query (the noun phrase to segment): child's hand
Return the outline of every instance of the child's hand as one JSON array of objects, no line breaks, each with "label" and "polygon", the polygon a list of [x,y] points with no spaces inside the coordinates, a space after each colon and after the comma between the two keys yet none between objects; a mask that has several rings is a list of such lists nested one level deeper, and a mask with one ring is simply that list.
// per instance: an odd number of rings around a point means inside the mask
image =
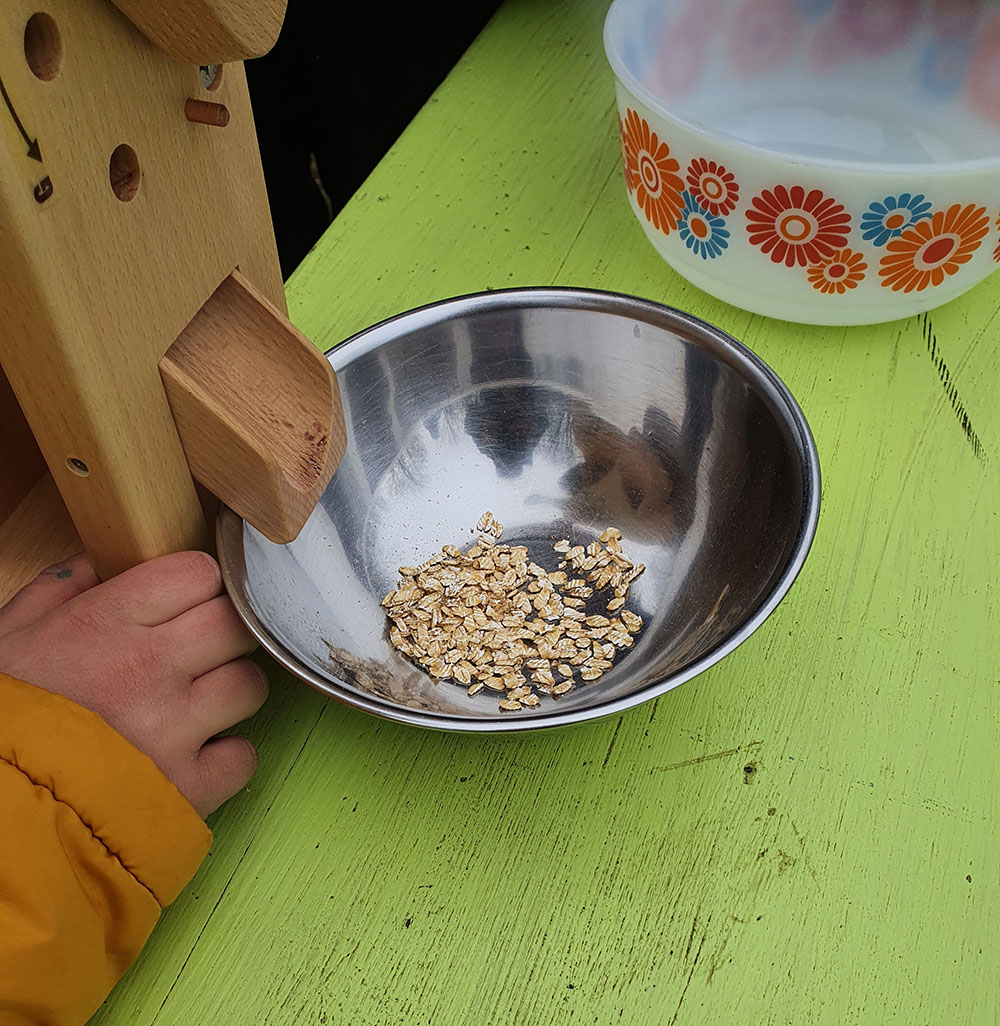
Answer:
[{"label": "child's hand", "polygon": [[216,561],[204,553],[186,552],[154,559],[102,584],[84,555],[47,569],[0,610],[0,671],[66,697],[90,709],[151,758],[204,817],[246,785],[257,764],[255,747],[246,738],[214,736],[255,713],[267,697],[267,681],[261,669],[243,657],[257,646],[224,593]]}]

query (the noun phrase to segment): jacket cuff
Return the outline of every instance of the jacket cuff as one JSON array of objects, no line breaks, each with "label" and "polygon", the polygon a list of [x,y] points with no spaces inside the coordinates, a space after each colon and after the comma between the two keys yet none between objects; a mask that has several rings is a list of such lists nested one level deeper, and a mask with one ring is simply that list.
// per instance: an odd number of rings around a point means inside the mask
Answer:
[{"label": "jacket cuff", "polygon": [[174,900],[194,874],[211,846],[212,835],[199,814],[155,764],[95,713],[63,697],[0,673],[0,759],[13,764],[37,786],[48,789],[56,800],[72,808],[83,824],[155,898],[162,908]]}]

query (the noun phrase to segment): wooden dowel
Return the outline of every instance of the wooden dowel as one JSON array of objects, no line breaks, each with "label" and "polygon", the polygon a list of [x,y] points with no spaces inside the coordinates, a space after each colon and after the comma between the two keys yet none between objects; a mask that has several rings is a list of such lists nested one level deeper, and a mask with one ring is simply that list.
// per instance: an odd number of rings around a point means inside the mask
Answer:
[{"label": "wooden dowel", "polygon": [[229,124],[230,114],[228,109],[224,104],[188,98],[185,104],[185,114],[188,120],[195,123],[218,127],[224,127]]}]

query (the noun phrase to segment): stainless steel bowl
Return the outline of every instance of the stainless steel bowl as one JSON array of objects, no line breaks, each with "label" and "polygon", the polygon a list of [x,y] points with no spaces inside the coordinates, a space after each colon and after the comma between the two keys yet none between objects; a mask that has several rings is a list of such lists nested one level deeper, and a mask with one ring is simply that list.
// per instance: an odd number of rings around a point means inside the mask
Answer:
[{"label": "stainless steel bowl", "polygon": [[[727,334],[684,313],[633,297],[573,289],[541,288],[494,292],[454,299],[400,315],[360,333],[327,354],[337,372],[348,430],[348,450],[318,506],[294,543],[276,546],[227,509],[218,522],[218,548],[226,585],[237,608],[265,649],[301,679],[350,706],[409,724],[460,731],[505,731],[561,725],[616,713],[662,694],[717,662],[759,627],[786,593],[805,560],[817,523],[820,492],[818,458],[805,418],[785,386],[761,360]],[[601,679],[530,711],[500,713],[495,693],[468,697],[464,688],[433,681],[389,645],[380,600],[396,583],[398,566],[420,563],[448,543],[464,545],[485,509],[505,523],[503,540],[545,553],[558,538],[591,540],[608,525],[621,529],[625,554],[648,567],[633,587],[629,605],[646,623],[636,642]]]}]

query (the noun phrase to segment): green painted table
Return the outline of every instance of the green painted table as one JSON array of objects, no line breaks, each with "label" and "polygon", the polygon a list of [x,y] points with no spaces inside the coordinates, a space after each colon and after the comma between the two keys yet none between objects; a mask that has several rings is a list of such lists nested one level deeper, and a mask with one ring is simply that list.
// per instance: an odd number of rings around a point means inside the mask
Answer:
[{"label": "green painted table", "polygon": [[789,596],[756,635],[713,669],[653,703],[622,716],[553,734],[493,737],[439,735],[381,722],[341,707],[276,672],[271,701],[250,726],[262,763],[252,785],[214,817],[215,849],[93,1023],[104,1026],[327,1023],[354,1026],[621,1023],[643,1026],[869,1026],[994,1026],[998,1017],[998,648],[1000,348],[996,277],[931,315],[872,328],[795,328],[715,302],[674,275],[649,246],[625,201],[613,109],[613,82],[600,43],[606,0],[510,0],[291,279],[288,289],[294,320],[323,348],[399,310],[457,294],[502,286],[557,283],[626,291],[676,305],[732,331],[774,367],[800,401],[815,433],[824,471],[823,508],[813,551]]}]

